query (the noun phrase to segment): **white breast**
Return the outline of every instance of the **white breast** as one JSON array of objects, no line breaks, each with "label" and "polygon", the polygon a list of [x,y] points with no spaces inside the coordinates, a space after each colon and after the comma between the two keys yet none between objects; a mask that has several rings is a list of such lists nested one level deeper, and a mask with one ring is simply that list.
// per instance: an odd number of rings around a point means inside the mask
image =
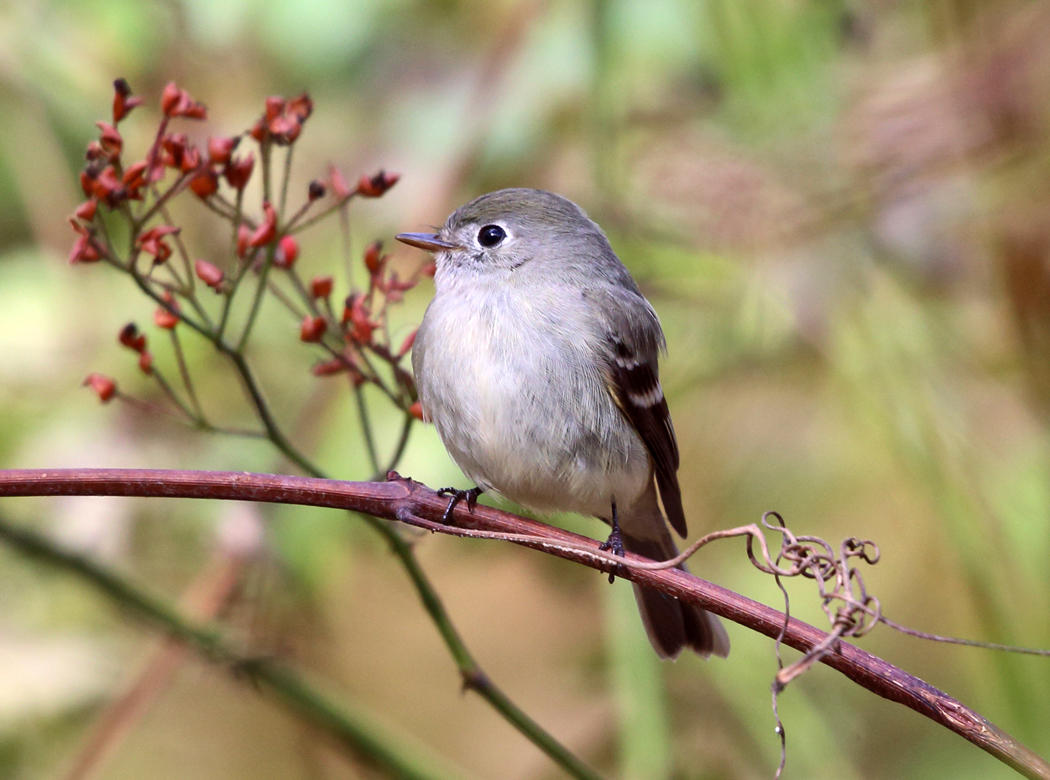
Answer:
[{"label": "white breast", "polygon": [[429,307],[416,342],[424,345],[425,355],[414,357],[420,400],[452,457],[471,480],[516,502],[541,511],[563,510],[608,517],[612,499],[625,506],[639,496],[652,477],[645,447],[612,402],[595,356],[600,335],[588,320],[581,293],[549,284],[523,294],[504,278],[499,285],[479,282],[439,293]]}]

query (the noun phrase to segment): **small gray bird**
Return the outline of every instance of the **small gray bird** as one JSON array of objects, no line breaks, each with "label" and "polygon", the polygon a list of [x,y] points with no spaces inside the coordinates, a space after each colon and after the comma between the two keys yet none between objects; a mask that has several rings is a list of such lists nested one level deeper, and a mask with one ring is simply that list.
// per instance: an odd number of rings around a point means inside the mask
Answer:
[{"label": "small gray bird", "polygon": [[[459,493],[473,501],[481,491],[496,493],[539,512],[568,511],[599,517],[612,525],[611,544],[659,561],[678,553],[663,516],[681,536],[687,532],[677,475],[679,454],[667,406],[658,378],[657,354],[666,346],[658,318],[597,225],[573,202],[547,191],[517,188],[487,193],[456,210],[436,234],[402,233],[396,239],[434,253],[436,291],[414,341],[413,363],[423,414],[434,423],[447,451],[477,488]],[[660,657],[675,658],[685,646],[704,656],[729,654],[728,636],[712,614],[654,590],[635,586],[635,596],[650,640]]]}]

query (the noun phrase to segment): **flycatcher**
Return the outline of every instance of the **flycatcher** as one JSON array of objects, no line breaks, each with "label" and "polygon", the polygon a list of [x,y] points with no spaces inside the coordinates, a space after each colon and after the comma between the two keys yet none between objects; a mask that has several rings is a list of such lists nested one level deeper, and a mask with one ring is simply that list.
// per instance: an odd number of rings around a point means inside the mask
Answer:
[{"label": "flycatcher", "polygon": [[[612,249],[603,231],[575,203],[553,193],[530,189],[505,189],[481,196],[455,211],[437,233],[402,233],[397,239],[435,254],[435,294],[415,338],[412,360],[424,417],[433,422],[449,454],[477,488],[463,493],[473,500],[480,491],[493,492],[539,512],[570,511],[599,517],[612,525],[611,544],[660,561],[678,553],[666,523],[684,537],[687,531],[677,476],[680,455],[658,375],[658,355],[666,346],[658,317]],[[662,593],[635,585],[635,595],[650,642],[661,657],[675,658],[685,646],[704,656],[729,654],[729,640],[723,627],[712,614]]]}]

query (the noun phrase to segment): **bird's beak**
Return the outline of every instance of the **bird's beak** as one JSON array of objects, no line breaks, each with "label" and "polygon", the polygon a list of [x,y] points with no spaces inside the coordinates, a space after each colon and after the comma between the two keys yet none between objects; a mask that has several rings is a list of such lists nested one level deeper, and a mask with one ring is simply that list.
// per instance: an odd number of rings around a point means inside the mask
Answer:
[{"label": "bird's beak", "polygon": [[440,252],[453,250],[462,248],[457,245],[440,239],[437,234],[427,233],[402,233],[395,236],[397,240],[409,245],[433,252]]}]

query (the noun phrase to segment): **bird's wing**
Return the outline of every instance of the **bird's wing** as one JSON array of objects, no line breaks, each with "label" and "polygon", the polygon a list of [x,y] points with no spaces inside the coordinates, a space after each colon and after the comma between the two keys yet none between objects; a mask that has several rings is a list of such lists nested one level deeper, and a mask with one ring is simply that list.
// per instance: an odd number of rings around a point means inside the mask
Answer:
[{"label": "bird's wing", "polygon": [[605,297],[599,309],[609,318],[605,324],[607,353],[606,383],[614,402],[640,436],[653,461],[655,477],[666,516],[672,527],[684,537],[687,531],[677,474],[679,463],[679,452],[667,404],[658,376],[658,355],[664,344],[663,335],[655,312],[642,295],[626,290],[601,293],[591,290],[588,295]]}]

